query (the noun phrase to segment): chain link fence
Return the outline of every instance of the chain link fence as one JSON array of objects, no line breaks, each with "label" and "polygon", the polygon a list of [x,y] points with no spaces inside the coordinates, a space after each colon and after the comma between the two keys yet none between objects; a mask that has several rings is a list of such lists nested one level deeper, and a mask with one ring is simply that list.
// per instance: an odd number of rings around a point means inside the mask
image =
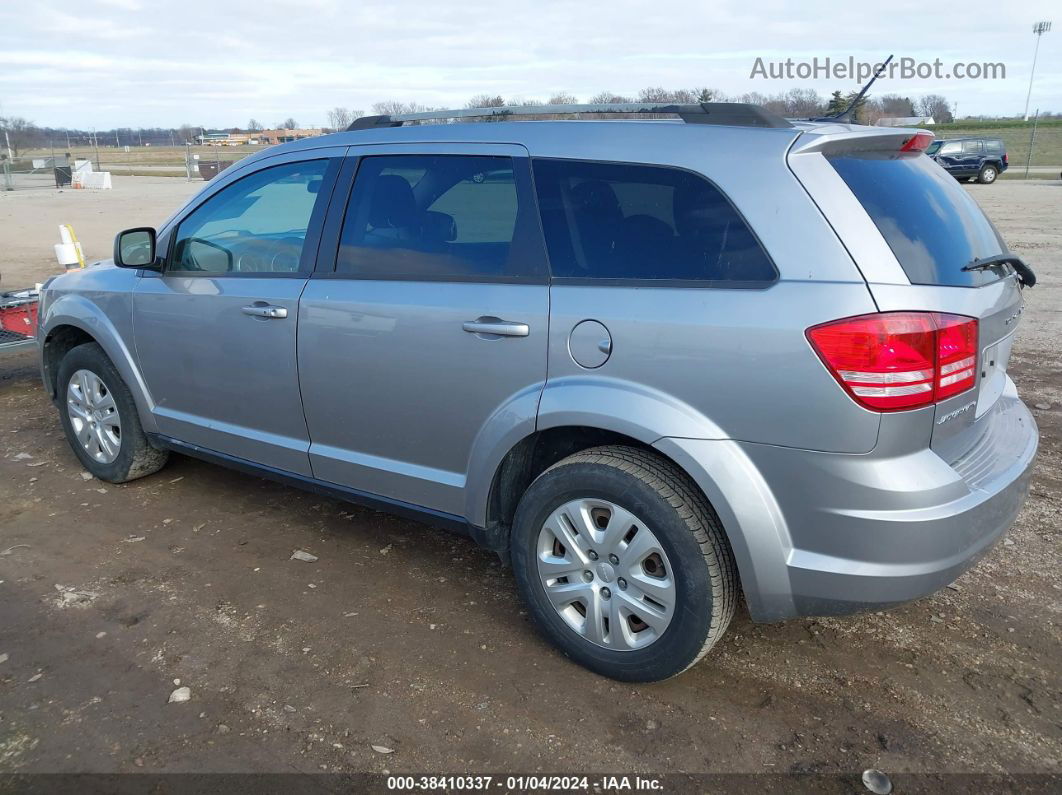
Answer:
[{"label": "chain link fence", "polygon": [[[53,189],[70,187],[69,170],[80,160],[90,160],[95,171],[107,171],[116,176],[161,176],[194,180],[209,179],[246,156],[264,150],[264,146],[247,146],[178,145],[174,146],[76,146],[57,154],[58,149],[22,153],[17,158],[0,160],[0,190]],[[1062,174],[1062,122],[1052,119],[1034,123],[964,121],[929,128],[941,139],[964,137],[993,137],[1003,139],[1008,154],[1009,169],[1001,176],[1006,179],[1059,179]]]},{"label": "chain link fence", "polygon": [[57,155],[49,151],[28,151],[10,159],[0,159],[0,189],[5,191],[50,188],[55,189],[71,187],[71,175],[79,161],[89,161],[93,171],[109,172],[115,176],[150,176],[183,178],[190,180],[209,179],[250,154],[260,151],[265,147],[190,146],[158,147],[145,146],[109,147],[74,147]]},{"label": "chain link fence", "polygon": [[56,189],[70,185],[72,176],[71,165],[67,157],[49,155],[38,157],[24,157],[11,159],[5,156],[0,161],[0,188],[7,191],[33,189]]}]

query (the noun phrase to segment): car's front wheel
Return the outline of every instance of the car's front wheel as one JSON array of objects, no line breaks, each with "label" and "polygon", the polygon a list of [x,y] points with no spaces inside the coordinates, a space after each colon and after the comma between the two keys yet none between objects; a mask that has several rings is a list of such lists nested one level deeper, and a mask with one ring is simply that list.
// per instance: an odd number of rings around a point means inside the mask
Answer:
[{"label": "car's front wheel", "polygon": [[702,657],[721,637],[733,615],[738,587],[732,555],[714,512],[686,474],[667,461],[647,451],[631,447],[613,446],[590,449],[560,461],[540,475],[523,495],[516,514],[510,545],[517,583],[535,621],[544,634],[568,656],[599,674],[626,681],[657,681],[681,673]]},{"label": "car's front wheel", "polygon": [[97,343],[87,343],[71,349],[63,358],[58,369],[57,390],[61,422],[71,448],[86,469],[97,478],[115,483],[126,482],[158,471],[166,462],[168,453],[151,446],[140,424],[133,396],[111,361]]},{"label": "car's front wheel", "polygon": [[977,180],[982,184],[990,184],[997,180],[998,174],[996,167],[989,165],[985,165],[979,173]]}]

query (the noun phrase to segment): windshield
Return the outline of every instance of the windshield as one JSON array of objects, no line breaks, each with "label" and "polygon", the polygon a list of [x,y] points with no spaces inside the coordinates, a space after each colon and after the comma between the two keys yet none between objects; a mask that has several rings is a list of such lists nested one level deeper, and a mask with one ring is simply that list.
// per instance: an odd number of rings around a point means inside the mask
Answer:
[{"label": "windshield", "polygon": [[853,153],[828,157],[829,161],[863,206],[892,250],[912,284],[976,287],[997,280],[1011,272],[1010,266],[1002,265],[981,271],[964,271],[963,267],[974,261],[1003,253],[1007,249],[995,228],[972,198],[959,183],[934,161],[917,153]]},{"label": "windshield", "polygon": [[925,151],[926,154],[931,156],[937,153],[942,146],[943,142],[938,140],[933,142],[929,145]]}]

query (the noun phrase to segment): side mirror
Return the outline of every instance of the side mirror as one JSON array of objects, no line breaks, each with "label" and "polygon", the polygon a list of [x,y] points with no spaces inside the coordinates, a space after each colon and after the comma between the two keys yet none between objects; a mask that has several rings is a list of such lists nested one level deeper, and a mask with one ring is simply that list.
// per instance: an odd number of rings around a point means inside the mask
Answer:
[{"label": "side mirror", "polygon": [[154,228],[144,227],[129,229],[121,232],[115,237],[113,259],[116,266],[128,268],[151,268],[155,265],[156,232]]}]

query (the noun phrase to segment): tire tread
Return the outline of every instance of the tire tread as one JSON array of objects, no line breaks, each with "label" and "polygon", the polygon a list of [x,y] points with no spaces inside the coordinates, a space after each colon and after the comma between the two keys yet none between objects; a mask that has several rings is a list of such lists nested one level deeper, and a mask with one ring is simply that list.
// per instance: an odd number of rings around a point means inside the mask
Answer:
[{"label": "tire tread", "polygon": [[739,590],[739,580],[733,557],[720,522],[710,504],[686,473],[662,456],[638,448],[620,445],[607,445],[572,454],[546,469],[539,477],[557,468],[576,463],[610,466],[642,481],[674,508],[699,546],[710,576],[712,591],[712,614],[707,635],[701,648],[687,666],[671,675],[676,676],[699,662],[722,637],[735,613]]},{"label": "tire tread", "polygon": [[[165,465],[169,455],[168,451],[157,449],[151,445],[140,423],[132,397],[128,387],[115,366],[101,346],[94,341],[73,347],[59,364],[60,413],[67,385],[64,376],[68,362],[78,359],[87,360],[86,365],[90,364],[103,372],[98,373],[112,392],[123,391],[126,405],[122,417],[123,445],[132,444],[132,455],[128,466],[124,472],[120,470],[105,476],[92,472],[95,476],[113,483],[123,483],[155,473]],[[84,465],[91,470],[93,466],[85,461],[75,441],[68,439],[75,453]]]}]

